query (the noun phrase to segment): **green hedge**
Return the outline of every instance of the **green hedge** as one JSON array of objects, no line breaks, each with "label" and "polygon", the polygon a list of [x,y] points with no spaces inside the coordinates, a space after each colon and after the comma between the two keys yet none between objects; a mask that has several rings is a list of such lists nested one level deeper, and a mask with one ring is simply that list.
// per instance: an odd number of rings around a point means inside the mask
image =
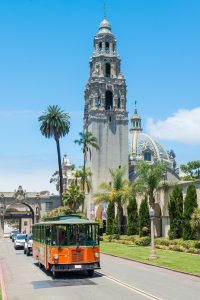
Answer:
[{"label": "green hedge", "polygon": [[[200,241],[190,240],[186,241],[182,239],[178,239],[170,240],[167,238],[156,238],[155,240],[155,244],[156,248],[164,250],[168,250],[196,254],[200,254]],[[109,242],[113,242],[121,244],[133,245],[142,246],[148,246],[151,244],[151,240],[149,236],[144,237],[140,237],[137,235],[127,236],[129,235],[120,235],[116,234],[112,235],[108,235],[104,234],[103,237],[103,241]]]}]

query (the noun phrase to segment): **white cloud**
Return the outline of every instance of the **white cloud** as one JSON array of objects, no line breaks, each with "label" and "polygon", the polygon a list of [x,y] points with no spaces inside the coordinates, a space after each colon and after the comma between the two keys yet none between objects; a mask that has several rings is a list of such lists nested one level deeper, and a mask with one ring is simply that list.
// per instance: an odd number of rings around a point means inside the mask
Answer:
[{"label": "white cloud", "polygon": [[155,121],[151,118],[147,120],[147,129],[148,133],[158,139],[175,141],[180,142],[187,144],[200,144],[200,106],[191,110],[181,109],[176,112],[171,116],[164,120]]}]

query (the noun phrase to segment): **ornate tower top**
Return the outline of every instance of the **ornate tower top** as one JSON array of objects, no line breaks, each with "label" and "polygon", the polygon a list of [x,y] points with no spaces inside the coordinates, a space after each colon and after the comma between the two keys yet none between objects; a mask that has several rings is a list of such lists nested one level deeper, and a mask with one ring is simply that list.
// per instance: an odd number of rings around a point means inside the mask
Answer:
[{"label": "ornate tower top", "polygon": [[104,117],[110,119],[110,114],[126,114],[127,119],[126,102],[126,85],[125,80],[121,71],[121,63],[120,58],[116,51],[116,41],[115,37],[111,31],[111,26],[105,15],[103,21],[100,23],[99,30],[94,37],[94,45],[93,54],[90,60],[90,75],[85,91],[85,105],[84,114],[85,126],[89,119],[89,113],[95,112],[104,113]]},{"label": "ornate tower top", "polygon": [[131,125],[130,132],[137,131],[138,131],[142,132],[141,121],[142,120],[138,114],[137,109],[137,101],[135,101],[134,115],[132,116],[131,121]]},{"label": "ornate tower top", "polygon": [[105,33],[111,33],[111,26],[107,19],[106,20],[106,16],[104,16],[104,18],[102,22],[100,24],[99,30],[98,34]]}]

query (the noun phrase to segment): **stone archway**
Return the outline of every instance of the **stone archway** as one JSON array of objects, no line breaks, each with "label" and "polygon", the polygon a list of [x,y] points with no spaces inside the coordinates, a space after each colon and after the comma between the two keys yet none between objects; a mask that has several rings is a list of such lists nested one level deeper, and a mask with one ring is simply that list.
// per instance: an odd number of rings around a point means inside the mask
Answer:
[{"label": "stone archway", "polygon": [[[7,229],[13,227],[13,220],[15,224],[15,227],[19,228],[19,232],[30,233],[32,230],[32,225],[34,224],[35,218],[35,214],[33,209],[32,206],[25,202],[13,202],[6,206],[4,211],[2,229],[5,229],[4,226],[7,222]],[[12,222],[9,221],[12,220]]]},{"label": "stone archway", "polygon": [[154,222],[155,230],[155,237],[161,237],[162,235],[162,216],[161,209],[159,203],[155,203],[155,208],[154,206],[155,214]]}]

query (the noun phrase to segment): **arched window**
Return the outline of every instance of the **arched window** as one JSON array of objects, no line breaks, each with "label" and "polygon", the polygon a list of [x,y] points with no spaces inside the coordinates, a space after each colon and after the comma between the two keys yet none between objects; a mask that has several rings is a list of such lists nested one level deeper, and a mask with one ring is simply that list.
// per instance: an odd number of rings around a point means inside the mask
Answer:
[{"label": "arched window", "polygon": [[145,151],[144,154],[144,160],[147,161],[151,161],[151,152],[149,151]]},{"label": "arched window", "polygon": [[110,77],[111,67],[109,63],[106,63],[105,68],[106,73],[106,77]]},{"label": "arched window", "polygon": [[102,42],[99,42],[99,51],[103,50],[102,49]]},{"label": "arched window", "polygon": [[109,42],[106,42],[105,45],[105,50],[108,51],[109,51]]},{"label": "arched window", "polygon": [[106,91],[105,98],[105,110],[112,110],[113,108],[113,95],[111,91]]},{"label": "arched window", "polygon": [[119,109],[121,105],[120,101],[120,98],[118,98],[118,107]]}]

